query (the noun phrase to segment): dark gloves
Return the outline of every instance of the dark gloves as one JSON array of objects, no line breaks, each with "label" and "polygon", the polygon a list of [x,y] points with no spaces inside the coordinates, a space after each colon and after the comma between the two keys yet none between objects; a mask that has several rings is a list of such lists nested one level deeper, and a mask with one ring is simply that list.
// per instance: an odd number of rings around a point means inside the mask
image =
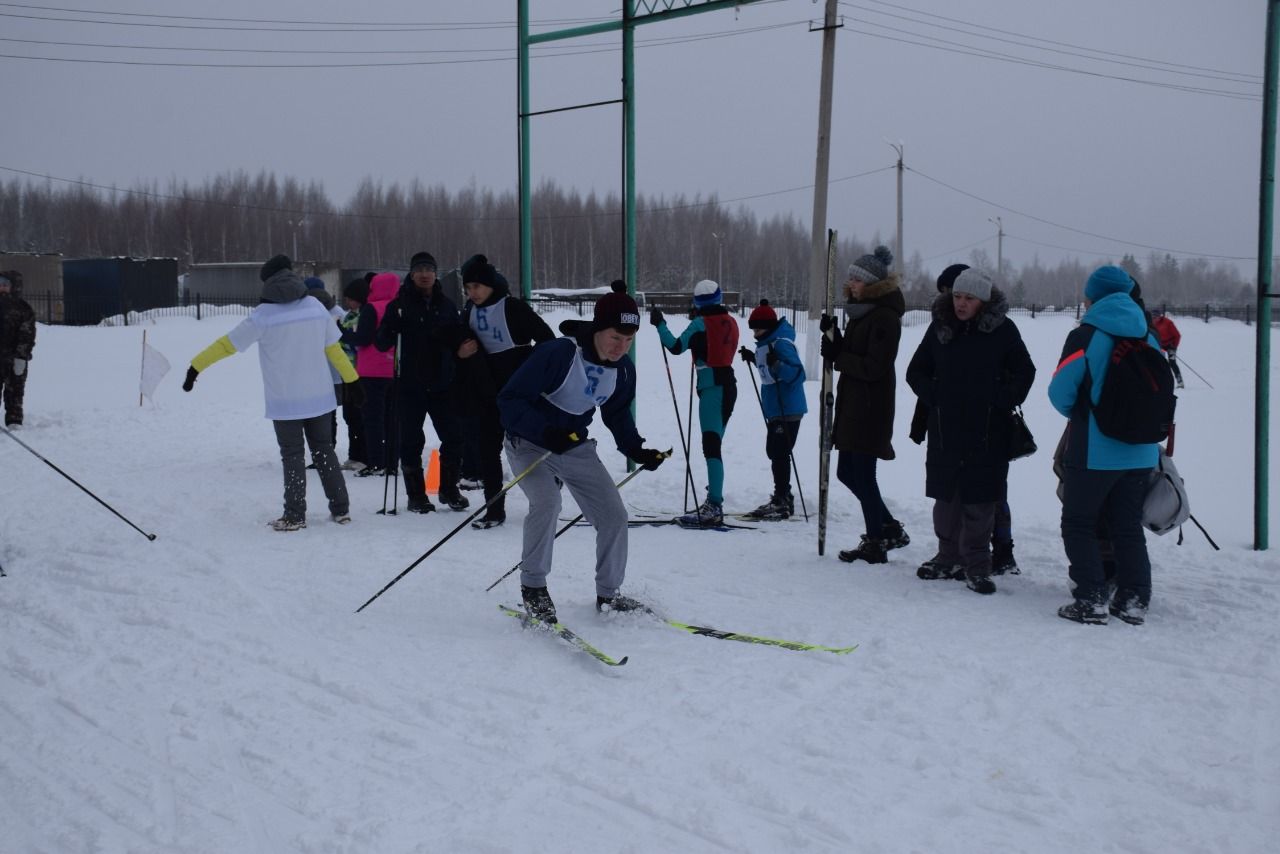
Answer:
[{"label": "dark gloves", "polygon": [[820,319],[820,331],[824,333],[830,329],[834,328],[838,331],[838,319],[834,316],[823,313]]},{"label": "dark gloves", "polygon": [[665,322],[664,316],[661,310],[655,307],[656,308],[651,309],[649,316],[649,321],[651,325],[655,327],[659,326]]},{"label": "dark gloves", "polygon": [[540,444],[546,449],[558,454],[563,454],[578,444],[580,440],[577,434],[571,431],[552,427],[548,427],[543,432]]},{"label": "dark gloves", "polygon": [[358,378],[357,380],[342,385],[342,396],[340,402],[347,406],[358,407],[362,407],[366,399],[365,391]]},{"label": "dark gloves", "polygon": [[199,372],[192,366],[189,366],[187,370],[186,376],[182,386],[184,392],[191,392]]},{"label": "dark gloves", "polygon": [[842,336],[838,328],[832,328],[830,339],[825,335],[821,338],[820,349],[822,358],[828,360],[835,360],[840,353],[842,346]]},{"label": "dark gloves", "polygon": [[754,363],[755,357],[755,352],[743,346],[738,351],[743,362],[750,363]]},{"label": "dark gloves", "polygon": [[643,468],[650,471],[656,470],[667,457],[670,456],[670,452],[664,452],[653,449],[641,447],[628,454],[630,458]]},{"label": "dark gloves", "polygon": [[780,357],[775,347],[770,347],[766,355],[766,363],[768,367],[772,369],[780,361]]}]

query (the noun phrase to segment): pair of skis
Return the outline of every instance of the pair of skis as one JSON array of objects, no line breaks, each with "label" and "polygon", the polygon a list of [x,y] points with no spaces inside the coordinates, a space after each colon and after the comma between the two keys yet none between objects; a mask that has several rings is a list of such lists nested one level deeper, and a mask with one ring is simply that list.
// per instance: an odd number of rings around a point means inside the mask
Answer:
[{"label": "pair of skis", "polygon": [[[802,642],[769,638],[690,624],[666,618],[646,606],[644,611],[666,625],[697,636],[777,647],[798,651],[824,651],[836,654],[847,654],[856,649],[857,645],[846,647],[834,647]],[[628,660],[627,655],[618,660],[600,650],[559,622],[547,623],[532,616],[523,610],[500,604],[501,612],[518,619],[527,627],[545,630],[574,647],[609,666],[623,666]]]}]

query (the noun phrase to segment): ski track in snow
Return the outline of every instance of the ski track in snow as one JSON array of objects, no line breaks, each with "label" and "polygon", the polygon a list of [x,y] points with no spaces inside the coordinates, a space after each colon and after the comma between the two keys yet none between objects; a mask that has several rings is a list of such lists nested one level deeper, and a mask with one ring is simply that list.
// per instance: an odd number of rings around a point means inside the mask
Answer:
[{"label": "ski track in snow", "polygon": [[[507,525],[484,533],[466,529],[357,616],[354,609],[464,518],[464,513],[381,516],[383,480],[348,478],[355,524],[331,525],[317,478],[309,475],[309,529],[286,535],[267,529],[280,507],[279,455],[262,409],[256,352],[211,367],[188,396],[178,389],[188,358],[235,323],[235,318],[162,321],[147,337],[175,366],[154,403],[136,407],[137,328],[40,328],[21,438],[158,540],[149,543],[23,449],[0,436],[6,485],[0,534],[0,780],[4,852],[642,852],[680,850],[718,852],[1269,852],[1280,837],[1280,669],[1277,664],[1280,558],[1251,551],[1252,327],[1186,319],[1184,354],[1217,388],[1192,383],[1180,398],[1177,456],[1198,516],[1224,548],[1214,553],[1191,525],[1184,545],[1149,535],[1156,589],[1147,626],[1078,627],[1053,615],[1069,595],[1048,455],[1062,424],[1044,392],[1071,318],[1016,318],[1040,372],[1025,409],[1042,451],[1012,466],[1011,492],[1020,576],[997,578],[998,594],[979,598],[954,581],[919,582],[913,569],[934,552],[921,449],[900,437],[897,460],[880,466],[881,489],[914,540],[885,566],[845,565],[834,558],[861,534],[857,502],[834,482],[826,558],[816,556],[816,417],[806,418],[796,453],[812,521],[724,533],[632,528],[628,591],[683,622],[829,645],[860,644],[852,654],[806,653],[691,636],[638,614],[598,616],[592,606],[593,540],[583,528],[560,537],[550,585],[564,623],[628,665],[613,670],[498,613],[497,602],[518,603],[518,577],[481,592],[518,560],[524,495],[513,490]],[[677,457],[628,484],[623,497],[636,512],[679,513],[684,468],[656,337],[647,325],[638,336],[641,433]],[[748,511],[769,494],[762,424],[750,395],[741,395],[726,438],[728,506]],[[904,434],[913,400],[900,376],[924,328],[907,328],[900,355],[897,427]],[[626,470],[598,422],[592,430],[617,478]],[[694,481],[706,480],[695,448]]]}]

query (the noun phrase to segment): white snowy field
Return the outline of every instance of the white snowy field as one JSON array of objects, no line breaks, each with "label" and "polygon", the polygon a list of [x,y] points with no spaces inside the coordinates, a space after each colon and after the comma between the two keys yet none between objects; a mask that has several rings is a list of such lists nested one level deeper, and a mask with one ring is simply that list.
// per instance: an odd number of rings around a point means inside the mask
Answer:
[{"label": "white snowy field", "polygon": [[[1150,540],[1156,586],[1147,625],[1080,626],[1055,617],[1069,595],[1049,453],[1063,424],[1044,392],[1072,318],[1017,318],[1040,373],[1025,409],[1042,451],[1014,464],[1010,484],[1020,576],[998,578],[999,593],[981,598],[955,582],[920,582],[913,570],[933,553],[921,450],[905,438],[913,400],[901,374],[925,327],[907,328],[899,361],[898,459],[879,468],[885,497],[914,540],[885,566],[844,565],[834,552],[856,544],[862,526],[854,497],[834,483],[827,557],[816,556],[816,519],[727,533],[635,528],[626,590],[680,620],[738,631],[859,649],[844,657],[690,636],[645,617],[594,613],[592,532],[575,527],[559,539],[550,587],[564,622],[628,665],[612,669],[501,614],[495,605],[519,601],[516,575],[488,594],[483,589],[518,561],[525,499],[513,492],[507,526],[482,533],[467,528],[358,616],[353,610],[463,519],[463,513],[380,516],[383,481],[349,479],[355,523],[330,524],[314,477],[308,530],[280,535],[264,525],[281,512],[279,456],[263,408],[255,351],[215,364],[186,395],[179,388],[189,358],[236,322],[232,317],[149,324],[148,340],[174,363],[153,404],[137,405],[141,328],[40,328],[20,437],[157,539],[150,543],[14,442],[0,435],[0,715],[0,850],[7,852],[935,852],[1270,852],[1280,838],[1280,508],[1280,430],[1273,422],[1271,552],[1251,551],[1254,327],[1180,318],[1189,370],[1180,400],[1176,455],[1199,518],[1223,549],[1215,553],[1196,529]],[[745,366],[738,364],[740,399],[725,442],[728,507],[746,511],[769,495],[762,425]],[[639,427],[653,446],[679,445],[671,398],[654,330],[639,332]],[[637,514],[682,510],[682,459],[628,484],[624,497]],[[808,417],[797,451],[805,500],[816,511],[816,415]],[[682,411],[688,396],[688,357],[671,359]],[[597,424],[606,460],[621,479],[626,468]]]}]

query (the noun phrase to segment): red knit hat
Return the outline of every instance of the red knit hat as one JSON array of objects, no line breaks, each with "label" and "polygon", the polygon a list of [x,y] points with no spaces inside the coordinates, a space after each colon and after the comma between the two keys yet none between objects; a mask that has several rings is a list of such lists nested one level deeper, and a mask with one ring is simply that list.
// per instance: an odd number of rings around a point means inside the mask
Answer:
[{"label": "red knit hat", "polygon": [[771,330],[777,326],[779,322],[777,315],[767,299],[761,299],[760,303],[750,314],[748,324],[749,328]]},{"label": "red knit hat", "polygon": [[595,304],[593,319],[593,330],[599,331],[614,327],[625,334],[633,334],[638,331],[640,320],[639,310],[636,302],[627,292],[627,286],[623,280],[615,280],[611,285],[611,292],[600,298]]}]

